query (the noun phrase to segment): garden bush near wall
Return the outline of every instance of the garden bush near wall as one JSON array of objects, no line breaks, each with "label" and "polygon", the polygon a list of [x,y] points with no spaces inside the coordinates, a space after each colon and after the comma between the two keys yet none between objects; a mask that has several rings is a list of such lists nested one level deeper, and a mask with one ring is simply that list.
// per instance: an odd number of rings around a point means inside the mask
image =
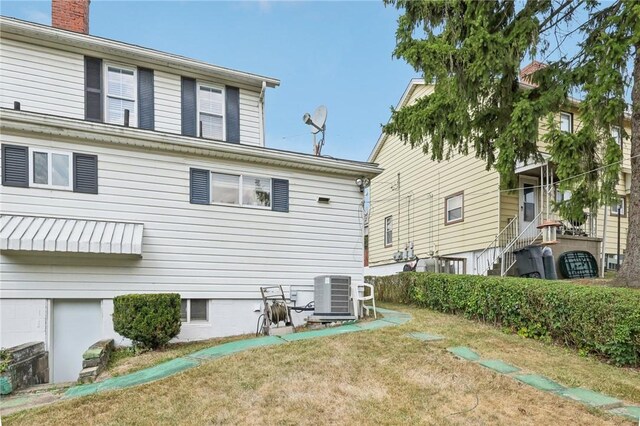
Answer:
[{"label": "garden bush near wall", "polygon": [[181,310],[181,300],[179,294],[131,294],[115,297],[113,318],[114,330],[121,335],[130,339],[137,345],[154,349],[165,345],[180,332],[181,324],[180,314]]},{"label": "garden bush near wall", "polygon": [[411,303],[443,312],[456,314],[508,328],[526,337],[550,340],[607,358],[616,365],[640,366],[640,292],[632,289],[581,285],[563,281],[549,281],[532,279],[421,273],[402,273],[387,277],[377,277],[373,280],[377,299],[381,301]]}]

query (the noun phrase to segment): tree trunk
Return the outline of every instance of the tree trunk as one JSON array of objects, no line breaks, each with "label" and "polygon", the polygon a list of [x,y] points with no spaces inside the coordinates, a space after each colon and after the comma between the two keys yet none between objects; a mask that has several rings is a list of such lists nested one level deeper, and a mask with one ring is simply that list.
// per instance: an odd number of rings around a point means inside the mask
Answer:
[{"label": "tree trunk", "polygon": [[633,75],[634,80],[631,94],[632,102],[631,133],[631,183],[629,204],[627,209],[628,219],[628,225],[627,242],[624,261],[618,273],[617,282],[622,285],[640,288],[640,45],[636,45],[635,53]]}]

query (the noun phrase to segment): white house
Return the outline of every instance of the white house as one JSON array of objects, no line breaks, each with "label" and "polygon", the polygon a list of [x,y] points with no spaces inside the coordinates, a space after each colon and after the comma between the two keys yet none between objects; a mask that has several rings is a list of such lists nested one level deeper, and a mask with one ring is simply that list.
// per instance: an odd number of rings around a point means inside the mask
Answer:
[{"label": "white house", "polygon": [[266,89],[277,87],[279,81],[129,44],[88,35],[88,1],[53,1],[53,27],[0,17],[1,44],[0,77],[1,166],[2,172],[0,234],[0,346],[7,347],[30,341],[44,341],[50,353],[52,382],[75,380],[81,367],[81,353],[97,340],[110,337],[122,342],[112,327],[113,296],[130,293],[177,292],[183,299],[183,324],[178,340],[189,340],[255,332],[261,286],[282,284],[286,290],[312,288],[316,275],[350,275],[354,287],[363,282],[363,241],[362,192],[354,180],[373,177],[381,172],[375,165],[264,148],[264,102]]}]

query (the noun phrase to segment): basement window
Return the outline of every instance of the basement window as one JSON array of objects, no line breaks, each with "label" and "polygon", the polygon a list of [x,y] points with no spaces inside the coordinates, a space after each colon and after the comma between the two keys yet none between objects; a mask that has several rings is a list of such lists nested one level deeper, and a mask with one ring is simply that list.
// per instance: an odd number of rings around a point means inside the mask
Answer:
[{"label": "basement window", "polygon": [[208,299],[181,299],[181,321],[185,323],[198,322],[208,322]]}]

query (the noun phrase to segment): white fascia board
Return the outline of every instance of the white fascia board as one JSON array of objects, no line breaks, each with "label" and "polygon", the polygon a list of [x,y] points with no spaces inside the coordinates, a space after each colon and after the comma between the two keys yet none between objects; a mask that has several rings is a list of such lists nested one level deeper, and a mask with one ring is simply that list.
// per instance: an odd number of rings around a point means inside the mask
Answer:
[{"label": "white fascia board", "polygon": [[358,177],[374,177],[381,173],[382,169],[371,163],[314,156],[314,155],[212,140],[204,140],[199,138],[139,129],[110,124],[98,123],[37,113],[0,108],[0,125],[1,133],[10,133],[19,135],[32,134],[48,137],[54,136],[65,140],[77,140],[99,144],[126,145],[141,147],[152,150],[160,150],[194,154],[217,158],[236,160],[296,169],[302,169]]},{"label": "white fascia board", "polygon": [[204,62],[165,52],[95,36],[64,30],[7,17],[0,17],[0,29],[2,36],[9,35],[28,37],[51,45],[64,46],[67,50],[98,52],[124,57],[154,65],[198,73],[233,82],[240,82],[247,85],[261,87],[264,81],[268,87],[276,87],[281,83],[278,79],[240,71],[214,65]]},{"label": "white fascia board", "polygon": [[[420,85],[424,85],[425,83],[424,79],[419,78],[415,78],[411,80],[395,108],[397,110],[404,106],[405,106],[416,87]],[[369,162],[374,162],[388,136],[382,131],[368,159]]]}]

